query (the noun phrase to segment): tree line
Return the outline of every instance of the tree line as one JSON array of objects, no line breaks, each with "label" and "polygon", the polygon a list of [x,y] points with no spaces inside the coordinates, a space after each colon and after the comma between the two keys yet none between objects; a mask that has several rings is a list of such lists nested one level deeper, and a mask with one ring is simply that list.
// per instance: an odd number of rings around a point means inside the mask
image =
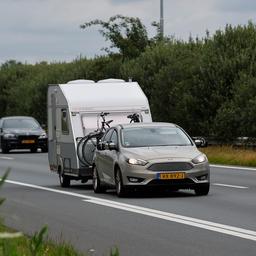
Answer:
[{"label": "tree line", "polygon": [[[113,52],[108,49],[106,55],[96,57],[92,59],[78,58],[71,62],[52,63],[42,62],[32,65],[10,60],[0,66],[0,116],[15,115],[32,115],[42,123],[47,123],[47,89],[49,84],[63,83],[77,79],[91,79],[96,81],[102,79],[111,78],[132,79],[140,84],[149,100],[154,121],[172,122],[178,124],[194,136],[214,136],[226,141],[241,136],[256,137],[256,33],[256,25],[251,22],[245,25],[232,26],[228,25],[222,30],[218,30],[212,36],[207,32],[203,39],[189,37],[188,41],[179,40],[172,37],[162,40],[157,36],[149,40],[145,27],[141,24],[139,19],[128,19],[122,16],[116,16],[105,23],[97,20],[81,25],[81,29],[94,25],[100,25],[102,35],[112,42],[112,47],[116,47],[120,51]],[[122,20],[117,25],[117,19]]]}]

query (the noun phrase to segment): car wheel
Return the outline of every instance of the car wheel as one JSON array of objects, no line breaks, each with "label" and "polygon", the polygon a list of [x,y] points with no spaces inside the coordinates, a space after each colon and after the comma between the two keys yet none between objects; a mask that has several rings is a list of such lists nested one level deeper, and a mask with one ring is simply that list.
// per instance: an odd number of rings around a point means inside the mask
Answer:
[{"label": "car wheel", "polygon": [[9,149],[10,150],[7,144],[2,144],[2,153],[7,154],[5,153],[9,153]]},{"label": "car wheel", "polygon": [[60,171],[59,174],[59,179],[61,187],[69,187],[70,185],[70,178],[64,174],[63,175],[63,171]]},{"label": "car wheel", "polygon": [[31,153],[36,153],[37,151],[37,147],[34,147],[30,148]]},{"label": "car wheel", "polygon": [[102,185],[100,180],[96,166],[94,166],[93,171],[93,189],[95,193],[101,193],[105,191],[105,190]]},{"label": "car wheel", "polygon": [[118,168],[116,172],[115,179],[116,188],[116,192],[118,197],[123,197],[127,195],[127,192],[123,184],[122,173],[121,175],[121,170]]},{"label": "car wheel", "polygon": [[201,196],[208,195],[210,187],[210,184],[203,184],[199,186],[194,189],[195,190],[195,194],[198,196]]}]

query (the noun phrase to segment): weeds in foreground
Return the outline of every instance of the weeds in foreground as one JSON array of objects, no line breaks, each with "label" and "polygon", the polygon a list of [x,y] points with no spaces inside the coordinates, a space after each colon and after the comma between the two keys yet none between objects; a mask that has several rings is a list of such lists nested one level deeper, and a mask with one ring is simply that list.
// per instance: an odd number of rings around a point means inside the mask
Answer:
[{"label": "weeds in foreground", "polygon": [[110,256],[120,256],[119,251],[117,247],[113,247],[115,248],[112,248],[110,252]]},{"label": "weeds in foreground", "polygon": [[41,251],[43,245],[43,241],[44,237],[47,232],[47,226],[44,226],[40,231],[40,232],[33,234],[35,235],[31,238],[30,243],[30,247],[29,245],[30,251],[32,256],[36,256],[39,254],[37,253]]}]

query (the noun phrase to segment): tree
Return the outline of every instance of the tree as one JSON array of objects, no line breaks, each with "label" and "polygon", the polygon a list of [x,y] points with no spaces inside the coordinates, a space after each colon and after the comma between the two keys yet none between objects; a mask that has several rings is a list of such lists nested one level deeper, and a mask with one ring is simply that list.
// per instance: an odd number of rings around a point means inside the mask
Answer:
[{"label": "tree", "polygon": [[139,18],[127,17],[121,15],[111,16],[107,22],[97,19],[80,25],[80,28],[85,29],[94,25],[98,25],[103,28],[98,30],[103,36],[106,40],[111,42],[110,48],[103,49],[110,54],[114,54],[110,49],[117,48],[124,59],[130,59],[139,56],[141,52],[144,52],[146,48],[149,43],[148,36],[145,26],[142,23]]}]

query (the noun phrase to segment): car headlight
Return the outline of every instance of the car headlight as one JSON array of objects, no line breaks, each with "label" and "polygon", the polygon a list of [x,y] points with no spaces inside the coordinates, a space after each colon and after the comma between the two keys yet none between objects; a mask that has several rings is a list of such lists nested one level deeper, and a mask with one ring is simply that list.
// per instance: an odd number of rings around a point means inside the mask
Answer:
[{"label": "car headlight", "polygon": [[7,133],[3,135],[3,138],[8,139],[17,137],[15,135],[15,134]]},{"label": "car headlight", "polygon": [[203,154],[199,155],[191,161],[194,162],[192,163],[197,164],[202,163],[207,161],[207,157]]},{"label": "car headlight", "polygon": [[39,138],[40,139],[42,139],[47,138],[47,134],[45,133],[44,133],[40,135]]},{"label": "car headlight", "polygon": [[128,158],[127,161],[129,164],[134,165],[138,165],[145,166],[147,163],[147,161],[140,159]]}]

